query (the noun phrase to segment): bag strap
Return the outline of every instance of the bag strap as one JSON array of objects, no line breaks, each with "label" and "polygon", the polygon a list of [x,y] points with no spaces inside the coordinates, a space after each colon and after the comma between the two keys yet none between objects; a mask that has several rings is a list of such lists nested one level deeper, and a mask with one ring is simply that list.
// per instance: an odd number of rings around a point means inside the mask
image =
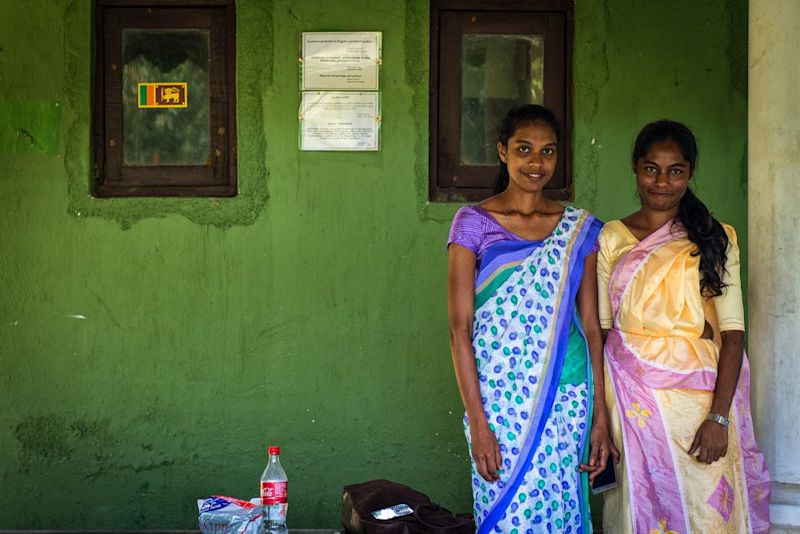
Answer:
[{"label": "bag strap", "polygon": [[[472,517],[467,515],[461,515],[455,516],[447,509],[442,507],[434,503],[429,504],[423,504],[416,507],[413,514],[414,518],[424,526],[436,532],[445,532],[457,529],[463,529],[465,526],[474,525]],[[421,512],[428,509],[435,511],[440,510],[448,514],[456,523],[447,526],[441,525],[437,525],[429,523],[422,517]]]}]

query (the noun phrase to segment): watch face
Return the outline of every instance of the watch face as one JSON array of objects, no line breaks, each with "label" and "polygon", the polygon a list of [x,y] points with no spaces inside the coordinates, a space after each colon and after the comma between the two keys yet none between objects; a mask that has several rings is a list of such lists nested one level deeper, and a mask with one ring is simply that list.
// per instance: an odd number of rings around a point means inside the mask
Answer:
[{"label": "watch face", "polygon": [[710,420],[718,423],[722,425],[727,427],[729,423],[729,420],[723,416],[722,416],[718,414],[710,414],[707,416],[707,420]]}]

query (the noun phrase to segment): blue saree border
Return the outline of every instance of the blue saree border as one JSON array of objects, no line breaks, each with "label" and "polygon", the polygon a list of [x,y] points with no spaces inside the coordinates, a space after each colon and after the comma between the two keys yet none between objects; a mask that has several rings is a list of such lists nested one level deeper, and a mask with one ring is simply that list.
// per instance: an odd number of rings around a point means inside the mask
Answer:
[{"label": "blue saree border", "polygon": [[[589,451],[589,440],[593,418],[594,404],[594,387],[593,374],[591,360],[588,344],[577,310],[574,310],[574,315],[577,327],[586,345],[587,365],[588,402],[587,419],[588,423],[581,437],[581,446],[579,450],[579,456],[583,463],[588,463]],[[580,482],[577,489],[579,503],[584,531],[584,534],[592,532],[591,517],[589,506],[589,490],[588,473],[582,472],[580,475]]]},{"label": "blue saree border", "polygon": [[[493,530],[509,506],[523,480],[539,442],[554,402],[566,353],[569,328],[572,317],[567,310],[574,309],[574,303],[584,270],[582,264],[587,254],[584,247],[594,245],[603,223],[587,212],[582,223],[579,219],[576,223],[582,225],[573,245],[568,264],[569,275],[565,283],[564,292],[555,327],[557,335],[554,337],[555,347],[541,385],[544,394],[537,404],[526,440],[508,483],[504,486],[492,509],[480,525],[476,533],[485,534]],[[585,507],[581,497],[581,508]],[[584,518],[587,511],[582,509]],[[590,428],[587,424],[587,435]]]},{"label": "blue saree border", "polygon": [[501,241],[496,244],[491,246],[486,250],[477,274],[475,284],[476,288],[482,286],[493,274],[499,268],[510,263],[520,263],[537,248],[543,246],[543,241]]}]

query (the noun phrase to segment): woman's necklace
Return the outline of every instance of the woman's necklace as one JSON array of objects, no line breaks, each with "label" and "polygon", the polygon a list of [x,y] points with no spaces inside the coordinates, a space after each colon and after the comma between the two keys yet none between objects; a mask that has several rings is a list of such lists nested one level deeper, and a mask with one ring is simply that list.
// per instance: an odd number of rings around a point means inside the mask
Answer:
[{"label": "woman's necklace", "polygon": [[517,235],[522,236],[522,235],[517,228],[512,218],[511,217],[510,211],[506,205],[505,214],[505,218],[507,223],[510,227],[512,232]]},{"label": "woman's necklace", "polygon": [[[504,197],[504,204],[505,206],[504,213],[507,224],[511,227],[511,231],[515,234],[521,237],[526,237],[526,232],[520,232],[511,216],[511,211],[508,199]],[[523,216],[532,216],[536,214],[538,210],[535,207],[528,215],[518,212]]]},{"label": "woman's necklace", "polygon": [[[504,213],[505,219],[512,233],[529,240],[530,231],[526,230],[521,232],[512,218],[512,212],[508,199],[504,196]],[[538,209],[538,207],[533,209],[530,213],[525,213],[517,211],[521,217],[531,217],[538,213],[544,215],[548,215]]]}]

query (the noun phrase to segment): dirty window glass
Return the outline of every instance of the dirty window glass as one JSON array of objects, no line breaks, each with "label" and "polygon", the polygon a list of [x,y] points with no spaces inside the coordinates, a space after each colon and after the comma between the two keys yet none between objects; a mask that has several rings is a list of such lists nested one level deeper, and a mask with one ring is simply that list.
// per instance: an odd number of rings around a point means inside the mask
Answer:
[{"label": "dirty window glass", "polygon": [[[204,165],[209,164],[209,34],[208,30],[183,29],[124,29],[123,34],[123,52],[124,62],[122,76],[123,120],[123,164],[127,166]],[[154,108],[145,106],[151,104],[185,103],[185,107]],[[176,85],[155,85],[151,82]]]},{"label": "dirty window glass", "polygon": [[497,166],[497,156],[495,147],[497,128],[508,109],[516,105],[531,103],[542,104],[544,94],[544,35],[463,34],[462,40],[461,70],[462,74],[461,101],[461,141],[460,160],[462,165]]}]

